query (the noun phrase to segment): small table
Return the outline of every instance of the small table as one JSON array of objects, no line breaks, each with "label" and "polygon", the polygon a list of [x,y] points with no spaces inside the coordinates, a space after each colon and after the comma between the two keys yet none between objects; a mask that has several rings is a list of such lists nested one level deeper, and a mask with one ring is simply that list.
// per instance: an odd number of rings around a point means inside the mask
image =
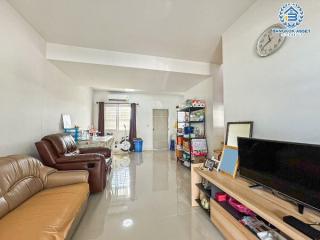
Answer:
[{"label": "small table", "polygon": [[101,137],[93,137],[88,140],[79,140],[78,143],[78,147],[81,148],[99,147],[105,147],[111,149],[114,142],[114,136],[105,136]]}]

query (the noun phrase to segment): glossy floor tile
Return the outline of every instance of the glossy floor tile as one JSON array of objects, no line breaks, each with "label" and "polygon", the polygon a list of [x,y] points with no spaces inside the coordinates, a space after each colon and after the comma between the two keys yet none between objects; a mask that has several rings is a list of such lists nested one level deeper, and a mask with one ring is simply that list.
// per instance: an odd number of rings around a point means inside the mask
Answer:
[{"label": "glossy floor tile", "polygon": [[74,240],[88,240],[92,239],[97,240],[141,240],[145,239],[160,240],[170,239],[179,240],[218,240],[223,239],[218,231],[211,223],[208,215],[199,208],[191,208],[190,191],[190,170],[176,163],[174,152],[162,151],[148,151],[141,153],[133,153],[129,155],[114,156],[114,166],[111,184],[103,193],[92,195],[89,201],[88,209],[78,228],[73,237]]}]

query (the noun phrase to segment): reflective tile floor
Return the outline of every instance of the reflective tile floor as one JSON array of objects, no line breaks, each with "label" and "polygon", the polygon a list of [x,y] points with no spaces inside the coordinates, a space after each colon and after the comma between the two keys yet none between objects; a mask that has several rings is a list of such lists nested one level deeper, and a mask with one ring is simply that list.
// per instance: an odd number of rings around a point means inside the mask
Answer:
[{"label": "reflective tile floor", "polygon": [[141,153],[133,153],[129,155],[118,155],[113,157],[114,165],[112,180],[109,187],[103,193],[91,195],[87,211],[73,237],[73,240],[145,240],[218,240],[223,239],[218,231],[211,223],[208,216],[199,207],[191,208],[190,191],[190,170],[176,163],[174,152],[162,151],[148,151]]}]

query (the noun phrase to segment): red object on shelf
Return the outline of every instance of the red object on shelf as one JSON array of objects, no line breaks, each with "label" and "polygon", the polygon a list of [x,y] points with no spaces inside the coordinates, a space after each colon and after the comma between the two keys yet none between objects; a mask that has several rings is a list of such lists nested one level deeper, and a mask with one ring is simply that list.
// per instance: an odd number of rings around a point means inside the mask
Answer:
[{"label": "red object on shelf", "polygon": [[181,136],[177,137],[177,145],[182,145],[183,143],[183,137],[179,137]]},{"label": "red object on shelf", "polygon": [[203,157],[207,156],[207,153],[205,152],[199,152],[201,153],[194,151],[192,151],[192,155],[195,156],[199,157]]},{"label": "red object on shelf", "polygon": [[215,194],[215,200],[219,202],[223,202],[227,201],[227,197],[228,195],[227,194],[222,192],[219,192]]},{"label": "red object on shelf", "polygon": [[205,107],[205,101],[203,100],[196,99],[192,99],[192,106],[195,107]]},{"label": "red object on shelf", "polygon": [[254,212],[242,204],[238,202],[238,201],[231,197],[229,197],[228,202],[231,206],[239,212],[244,214],[247,215],[255,217],[256,216]]}]

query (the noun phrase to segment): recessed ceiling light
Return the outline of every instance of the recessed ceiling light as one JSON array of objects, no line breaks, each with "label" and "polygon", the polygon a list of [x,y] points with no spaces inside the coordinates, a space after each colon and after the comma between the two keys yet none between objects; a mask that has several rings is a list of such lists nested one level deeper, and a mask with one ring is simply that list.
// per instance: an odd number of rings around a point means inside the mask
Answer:
[{"label": "recessed ceiling light", "polygon": [[136,90],[134,89],[125,89],[126,92],[134,92]]},{"label": "recessed ceiling light", "polygon": [[125,219],[124,221],[123,219],[122,226],[126,228],[127,228],[132,226],[133,224],[133,220],[131,219]]}]

